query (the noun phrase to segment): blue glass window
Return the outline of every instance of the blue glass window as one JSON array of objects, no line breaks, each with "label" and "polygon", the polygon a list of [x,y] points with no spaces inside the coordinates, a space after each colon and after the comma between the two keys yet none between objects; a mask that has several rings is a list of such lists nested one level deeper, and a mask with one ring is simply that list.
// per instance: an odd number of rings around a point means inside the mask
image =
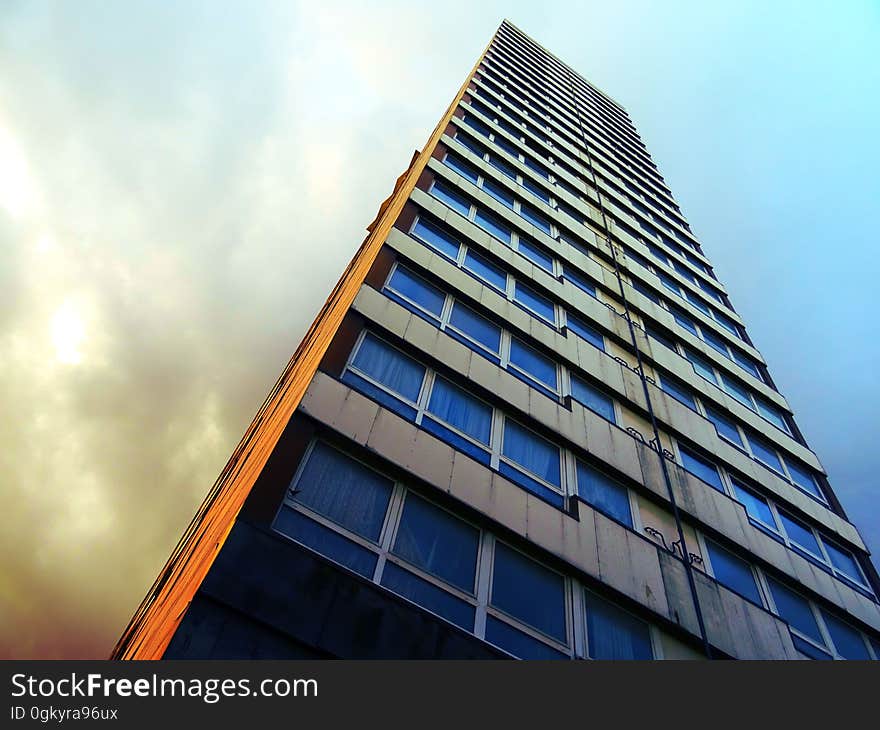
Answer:
[{"label": "blue glass window", "polygon": [[491,596],[491,605],[561,642],[566,642],[565,595],[565,584],[562,576],[544,567],[502,543],[496,541]]},{"label": "blue glass window", "polygon": [[552,302],[520,282],[516,282],[514,294],[515,300],[540,316],[552,323],[555,323],[555,310]]},{"label": "blue glass window", "polygon": [[783,474],[783,467],[778,455],[774,448],[768,443],[751,433],[749,439],[753,455],[758,459],[778,472]]},{"label": "blue glass window", "polygon": [[814,534],[810,528],[800,521],[784,512],[780,510],[779,515],[786,533],[790,540],[817,557],[821,557],[822,553]]},{"label": "blue glass window", "polygon": [[572,397],[583,405],[612,423],[616,423],[613,403],[612,399],[604,393],[576,376],[572,375],[571,380]]},{"label": "blue glass window", "polygon": [[686,351],[686,357],[692,364],[696,373],[705,379],[717,385],[718,381],[710,363],[709,363],[690,351]]},{"label": "blue glass window", "polygon": [[475,607],[429,582],[388,561],[383,571],[381,583],[390,590],[422,606],[464,629],[472,632],[474,625]]},{"label": "blue glass window", "polygon": [[497,146],[505,151],[514,158],[518,160],[519,158],[519,152],[515,144],[496,134],[494,141]]},{"label": "blue glass window", "polygon": [[424,367],[399,351],[368,333],[364,338],[352,362],[354,368],[412,402],[417,402],[425,371]]},{"label": "blue glass window", "polygon": [[408,491],[393,548],[395,554],[423,570],[468,593],[473,593],[479,540],[479,530],[454,517],[449,513]]},{"label": "blue glass window", "polygon": [[490,164],[505,175],[511,179],[516,180],[516,170],[500,157],[497,155],[491,155],[489,159]]},{"label": "blue glass window", "polygon": [[683,464],[685,469],[713,487],[723,493],[724,489],[718,469],[713,463],[680,445],[679,449],[681,454]]},{"label": "blue glass window", "polygon": [[627,488],[623,486],[603,473],[578,460],[576,469],[577,473],[577,492],[579,497],[598,510],[632,528],[632,519]]},{"label": "blue glass window", "polygon": [[695,335],[698,335],[694,322],[688,317],[675,308],[672,312],[677,323]]},{"label": "blue glass window", "polygon": [[687,388],[682,384],[668,377],[664,376],[661,381],[662,390],[680,402],[693,410],[696,410],[696,403],[693,396]]},{"label": "blue glass window", "polygon": [[479,143],[473,140],[465,134],[457,133],[454,139],[482,159],[485,153],[485,148]]},{"label": "blue glass window", "polygon": [[451,315],[450,322],[452,326],[473,340],[479,343],[496,355],[500,352],[501,329],[485,318],[459,302],[455,302]]},{"label": "blue glass window", "polygon": [[420,217],[413,229],[413,234],[420,239],[438,251],[446,255],[453,260],[457,259],[460,247],[458,242],[448,233],[438,226]]},{"label": "blue glass window", "polygon": [[482,135],[488,137],[490,133],[489,127],[481,120],[472,114],[466,114],[463,121]]},{"label": "blue glass window", "polygon": [[552,274],[553,272],[553,258],[536,245],[520,237],[518,245],[518,250],[527,258],[534,263]]},{"label": "blue glass window", "polygon": [[647,324],[645,327],[646,334],[673,351],[676,351],[675,343],[672,338],[669,337]]},{"label": "blue glass window", "polygon": [[600,349],[604,352],[604,339],[600,333],[581,319],[573,315],[569,312],[567,315],[567,327],[578,336]]},{"label": "blue glass window", "polygon": [[484,181],[483,190],[491,196],[503,204],[513,210],[514,200],[514,196],[504,187],[490,181]]},{"label": "blue glass window", "polygon": [[632,284],[633,288],[654,303],[659,305],[660,300],[657,294],[651,289],[636,279]]},{"label": "blue glass window", "polygon": [[729,359],[730,356],[727,345],[723,338],[714,333],[709,327],[703,327],[703,339],[708,345]]},{"label": "blue glass window", "polygon": [[322,442],[316,442],[294,486],[294,500],[302,504],[354,533],[377,542],[389,502],[393,485],[391,481]]},{"label": "blue glass window", "polygon": [[511,236],[511,229],[496,218],[490,214],[484,213],[481,209],[477,209],[475,221],[478,225],[489,233],[505,243],[510,244],[512,239]]},{"label": "blue glass window", "polygon": [[564,270],[564,278],[572,282],[572,283],[583,291],[594,297],[596,296],[596,290],[594,285],[584,276],[577,271],[569,266],[566,266]]},{"label": "blue glass window", "polygon": [[379,557],[371,551],[344,537],[337,532],[322,525],[285,505],[278,514],[273,525],[275,529],[357,573],[368,578],[372,578]]},{"label": "blue glass window", "polygon": [[758,411],[763,418],[787,433],[791,433],[782,413],[779,410],[756,397],[756,403]]},{"label": "blue glass window", "polygon": [[549,178],[549,172],[543,165],[529,156],[527,154],[524,158],[524,163],[527,167],[541,176],[545,178]]},{"label": "blue glass window", "polygon": [[741,353],[735,348],[731,348],[733,358],[738,365],[745,369],[758,379],[762,379],[757,364],[747,356]]},{"label": "blue glass window", "polygon": [[681,291],[677,283],[676,283],[667,277],[661,274],[658,274],[661,282],[665,287],[677,295],[681,297]]},{"label": "blue glass window", "polygon": [[790,458],[786,462],[792,481],[800,487],[815,496],[822,498],[822,495],[811,472],[806,467],[802,467]]},{"label": "blue glass window", "polygon": [[510,363],[545,385],[555,392],[558,386],[556,365],[552,360],[512,337],[510,351]]},{"label": "blue glass window", "polygon": [[469,250],[466,255],[464,262],[464,268],[468,270],[487,283],[502,291],[506,291],[506,282],[507,280],[505,272],[499,267],[490,262],[485,258]]},{"label": "blue glass window", "polygon": [[707,406],[706,409],[707,418],[712,422],[720,436],[732,442],[741,447],[744,446],[738,430],[733,421],[722,415],[714,409]]},{"label": "blue glass window", "polygon": [[822,645],[824,644],[818,625],[807,600],[772,578],[768,577],[767,582],[777,608],[778,615],[790,624],[793,628]]},{"label": "blue glass window", "polygon": [[728,317],[716,311],[714,314],[715,320],[724,328],[739,338],[741,337],[740,329],[734,321]]},{"label": "blue glass window", "polygon": [[588,650],[590,658],[601,660],[649,660],[653,659],[649,625],[589,592],[585,592]]},{"label": "blue glass window", "polygon": [[722,584],[759,605],[763,605],[753,571],[747,562],[712,542],[707,540],[706,544],[715,578]]},{"label": "blue glass window", "polygon": [[434,197],[443,202],[449,207],[467,217],[470,210],[470,203],[466,197],[441,183],[435,182],[431,189],[431,193]]},{"label": "blue glass window", "polygon": [[870,660],[871,658],[866,646],[859,632],[847,624],[827,612],[823,611],[823,617],[827,628],[838,654],[843,657],[850,660]]},{"label": "blue glass window", "polygon": [[723,389],[730,395],[747,407],[754,410],[754,408],[749,391],[744,387],[740,385],[723,373],[721,377],[722,381]]},{"label": "blue glass window", "polygon": [[776,530],[776,523],[772,512],[766,500],[751,490],[746,488],[734,481],[733,486],[736,498],[746,509],[748,515],[753,518]]},{"label": "blue glass window", "polygon": [[822,540],[830,560],[835,568],[859,583],[864,583],[858,564],[854,556],[847,550],[838,547],[833,543],[824,538]]},{"label": "blue glass window", "polygon": [[502,453],[506,457],[547,482],[557,486],[561,485],[560,464],[560,453],[559,448],[536,434],[509,419],[505,419],[505,424]]},{"label": "blue glass window", "polygon": [[687,300],[696,308],[708,316],[711,316],[712,311],[710,307],[701,300],[697,295],[687,291],[683,292]]},{"label": "blue glass window", "polygon": [[525,633],[490,615],[487,615],[485,636],[486,640],[499,647],[516,657],[526,660],[560,660],[569,659],[570,657]]},{"label": "blue glass window", "polygon": [[460,431],[485,444],[489,443],[492,415],[492,408],[444,379],[438,377],[435,381],[428,406],[428,411]]},{"label": "blue glass window", "polygon": [[388,288],[410,301],[420,306],[435,316],[439,318],[445,301],[445,294],[439,289],[403,267],[397,266],[388,283]]},{"label": "blue glass window", "polygon": [[520,215],[531,223],[537,228],[543,231],[549,235],[551,232],[551,227],[549,222],[536,210],[532,207],[526,204],[520,204]]},{"label": "blue glass window", "polygon": [[453,155],[447,154],[445,157],[444,162],[447,166],[461,175],[473,183],[477,184],[479,176],[476,170],[470,165],[458,157]]},{"label": "blue glass window", "polygon": [[549,193],[545,191],[543,187],[527,178],[524,178],[523,185],[527,190],[540,199],[549,204],[551,197]]}]

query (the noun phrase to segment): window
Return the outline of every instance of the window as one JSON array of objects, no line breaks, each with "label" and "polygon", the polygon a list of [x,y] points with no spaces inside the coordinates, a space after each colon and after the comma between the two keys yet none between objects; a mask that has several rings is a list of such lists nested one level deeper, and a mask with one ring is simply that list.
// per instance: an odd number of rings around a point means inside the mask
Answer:
[{"label": "window", "polygon": [[445,301],[445,294],[439,289],[428,283],[423,279],[402,267],[398,266],[390,277],[387,288],[424,310],[439,318]]},{"label": "window", "polygon": [[611,398],[579,377],[571,375],[571,389],[573,398],[588,408],[612,423],[616,422],[613,402]]},{"label": "window", "polygon": [[696,326],[692,320],[681,312],[677,308],[672,310],[673,316],[677,323],[689,331],[693,334],[698,336],[698,332]]},{"label": "window", "polygon": [[730,355],[725,340],[717,335],[708,327],[702,327],[702,335],[703,339],[707,344],[727,358],[729,359]]},{"label": "window", "polygon": [[507,278],[504,270],[490,262],[485,258],[477,254],[470,250],[468,250],[463,264],[464,268],[472,273],[485,282],[505,293]]},{"label": "window", "polygon": [[493,236],[509,245],[512,240],[512,233],[510,228],[491,215],[483,212],[478,207],[475,218],[475,223]]},{"label": "window", "polygon": [[471,340],[481,345],[496,356],[500,354],[501,334],[501,328],[497,326],[461,303],[456,301],[453,307],[450,318],[450,325]]},{"label": "window", "polygon": [[464,177],[473,183],[477,184],[479,176],[475,169],[463,160],[456,156],[448,154],[445,157],[444,162],[446,166],[457,172]]},{"label": "window", "polygon": [[485,147],[465,134],[457,133],[455,136],[456,141],[468,149],[476,155],[481,158],[485,155]]},{"label": "window", "polygon": [[758,605],[763,605],[753,570],[747,562],[711,541],[706,540],[706,545],[711,563],[712,571],[716,579],[722,584]]},{"label": "window", "polygon": [[[560,451],[558,447],[506,417],[503,438],[502,455],[525,471],[558,488],[561,486]],[[502,473],[523,483],[518,474],[512,471],[502,462]],[[547,496],[547,489],[540,489],[540,484],[534,485],[531,480],[524,484],[527,488],[537,486],[539,495]]]},{"label": "window", "polygon": [[545,386],[555,394],[558,390],[557,368],[554,361],[512,337],[510,347],[510,362],[514,367]]},{"label": "window", "polygon": [[488,444],[490,440],[491,425],[493,412],[490,406],[478,400],[446,380],[438,377],[434,383],[427,409],[429,413],[433,414],[446,423],[451,425],[459,431],[484,444]]},{"label": "window", "polygon": [[748,390],[723,373],[721,376],[723,387],[726,392],[751,410],[755,410]]},{"label": "window", "polygon": [[858,563],[852,553],[847,550],[836,545],[822,535],[821,540],[831,563],[835,570],[862,585],[867,584]]},{"label": "window", "polygon": [[591,296],[596,297],[596,290],[594,285],[588,281],[586,277],[581,274],[576,270],[571,268],[570,266],[565,266],[563,274],[564,278],[568,280],[573,284]]},{"label": "window", "polygon": [[846,659],[853,660],[870,660],[871,658],[861,634],[856,630],[836,617],[823,610],[822,617],[835,648],[838,654]]},{"label": "window", "polygon": [[365,335],[351,365],[361,373],[413,403],[417,402],[425,372],[425,368],[369,333]]},{"label": "window", "polygon": [[744,506],[749,517],[754,519],[776,531],[776,522],[768,502],[762,497],[751,490],[741,485],[737,482],[733,480],[733,487],[736,498]]},{"label": "window", "polygon": [[562,576],[544,567],[503,543],[496,542],[491,594],[491,605],[525,624],[562,643],[567,642],[565,588],[565,582]]},{"label": "window", "polygon": [[765,419],[783,431],[790,434],[789,428],[783,415],[779,410],[756,397],[756,404],[760,415]]},{"label": "window", "polygon": [[[788,622],[791,627],[805,636],[824,646],[824,642],[815,617],[807,600],[769,576],[767,582],[776,607],[777,614],[783,619]],[[796,646],[800,651],[801,647],[796,641]]]},{"label": "window", "polygon": [[724,489],[718,469],[714,464],[701,456],[680,445],[679,448],[684,468],[719,491],[723,493]]},{"label": "window", "polygon": [[527,178],[524,178],[522,183],[524,188],[549,205],[551,200],[550,194],[544,190],[544,188]]},{"label": "window", "polygon": [[420,216],[413,229],[413,234],[436,250],[454,260],[458,257],[460,247],[458,242],[449,234],[438,226],[421,217]]},{"label": "window", "polygon": [[756,458],[779,473],[784,474],[782,463],[775,449],[771,447],[769,443],[751,433],[749,436],[749,442],[753,453]]},{"label": "window", "polygon": [[485,192],[498,201],[512,210],[514,206],[514,196],[503,187],[490,181],[485,181],[482,187]]},{"label": "window", "polygon": [[648,624],[602,599],[591,592],[585,591],[584,597],[586,605],[585,609],[587,630],[588,653],[591,658],[601,660],[653,660],[653,652]]},{"label": "window", "polygon": [[531,223],[537,228],[548,234],[551,234],[551,228],[550,223],[531,206],[521,203],[520,206],[520,215]]},{"label": "window", "polygon": [[576,465],[577,479],[577,493],[579,497],[602,513],[632,528],[633,524],[628,492],[625,487],[596,469],[578,460]]},{"label": "window", "polygon": [[733,443],[741,448],[744,448],[743,440],[734,422],[722,415],[714,409],[706,406],[706,415],[709,421],[713,423],[719,436]]},{"label": "window", "polygon": [[390,500],[393,482],[322,442],[317,442],[291,488],[294,501],[348,530],[373,542],[378,541],[386,510]]},{"label": "window", "polygon": [[662,390],[692,410],[696,410],[696,402],[691,392],[681,383],[665,375],[661,380],[661,386]]},{"label": "window", "polygon": [[489,163],[503,174],[511,179],[516,180],[517,174],[515,169],[505,161],[497,155],[490,155]]},{"label": "window", "polygon": [[685,354],[687,358],[691,363],[696,373],[705,379],[717,385],[718,384],[718,380],[712,367],[711,364],[701,358],[688,350],[686,350]]},{"label": "window", "polygon": [[554,271],[554,265],[553,258],[536,245],[520,237],[518,241],[518,251],[532,262],[552,274]]},{"label": "window", "polygon": [[441,183],[435,182],[431,189],[431,193],[434,197],[443,202],[449,207],[466,217],[470,214],[470,203],[466,197]]},{"label": "window", "polygon": [[781,510],[779,510],[779,516],[785,531],[789,539],[792,543],[794,547],[798,547],[809,552],[812,556],[822,559],[822,553],[817,540],[811,528],[799,520],[789,515]]},{"label": "window", "polygon": [[824,498],[811,472],[791,459],[787,459],[786,462],[791,479],[796,485],[824,502]]},{"label": "window", "polygon": [[476,565],[480,534],[478,530],[431,503],[412,493],[408,493],[405,500],[402,515],[393,548],[393,553],[423,570],[468,593],[474,593]]},{"label": "window", "polygon": [[567,327],[578,336],[603,351],[605,350],[604,343],[604,339],[600,333],[581,319],[567,312],[566,321]]},{"label": "window", "polygon": [[555,309],[553,303],[548,299],[539,294],[521,282],[517,281],[515,285],[514,295],[514,299],[525,307],[551,323],[555,324]]}]

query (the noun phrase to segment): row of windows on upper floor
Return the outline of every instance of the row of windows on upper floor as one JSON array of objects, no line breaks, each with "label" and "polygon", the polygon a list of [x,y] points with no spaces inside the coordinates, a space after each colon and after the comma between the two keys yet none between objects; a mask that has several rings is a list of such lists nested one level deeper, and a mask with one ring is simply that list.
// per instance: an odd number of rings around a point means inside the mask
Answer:
[{"label": "row of windows on upper floor", "polygon": [[[647,172],[650,168],[635,159],[632,151],[624,149],[614,138],[613,132],[609,133],[608,127],[582,108],[574,112],[560,108],[559,104],[552,103],[545,105],[539,102],[533,106],[535,111],[549,111],[544,118],[552,118],[556,124],[564,127],[572,132],[577,146],[581,147],[585,144],[584,135],[588,136],[610,162],[614,168],[637,180],[645,187],[655,190],[655,186],[651,184],[652,176]],[[489,56],[480,67],[482,72],[490,72],[500,81],[520,94],[531,93],[521,85],[523,81],[522,75],[513,76],[509,64],[496,56]],[[550,101],[546,95],[536,92],[544,103]],[[649,159],[646,153],[644,158]]]},{"label": "row of windows on upper floor", "polygon": [[703,555],[708,557],[709,568],[716,580],[740,595],[769,610],[788,623],[794,645],[801,655],[811,659],[880,660],[880,638],[860,631],[835,613],[808,599],[787,584],[707,538],[703,538]]},{"label": "row of windows on upper floor", "polygon": [[[562,199],[552,196],[545,187],[520,174],[497,154],[493,154],[459,130],[456,134],[456,140],[546,204],[555,209],[563,212],[583,225],[587,225],[586,216],[569,205]],[[734,334],[739,336],[739,329],[735,322],[704,302],[700,296],[685,287],[681,287],[664,273],[649,265],[644,257],[632,250],[630,246],[623,244],[632,257],[659,277],[663,285]],[[549,170],[530,156],[517,150],[502,137],[466,118],[467,122],[477,131],[486,133],[487,137],[508,154],[519,159],[522,153],[526,165],[549,184],[554,184],[580,200],[585,200],[578,190],[564,180],[550,174]],[[684,278],[723,307],[730,307],[723,295],[708,281],[694,274],[683,262],[669,256],[657,245],[649,242],[645,244],[653,256]],[[695,257],[673,241],[666,239],[665,244],[701,271],[711,276],[712,271]],[[453,160],[449,165],[476,184],[479,172],[461,161]],[[589,183],[579,179],[585,187],[595,190]],[[543,230],[548,233],[549,223],[544,222]]]},{"label": "row of windows on upper floor", "polygon": [[[491,235],[517,251],[527,259],[553,276],[570,282],[592,297],[599,299],[595,286],[583,272],[557,258],[543,247],[483,211],[476,204],[473,221]],[[413,229],[414,235],[502,293],[513,291],[515,287],[505,270],[471,251],[460,236],[437,224],[424,223],[420,220]],[[722,372],[716,372],[708,361],[686,349],[686,356],[697,374],[722,389],[771,424],[793,437],[792,430],[783,411],[756,394],[741,382]],[[564,322],[572,318],[564,306],[559,313],[553,302],[532,289],[533,312],[555,327],[562,327]],[[431,189],[432,194],[443,202],[457,201],[457,193],[436,182]],[[741,367],[760,379],[758,368],[747,359]],[[459,212],[471,219],[470,213],[461,208]],[[724,350],[725,355],[730,358],[730,350]],[[480,262],[479,269],[471,260]]]},{"label": "row of windows on upper floor", "polygon": [[[550,252],[470,200],[464,193],[441,182],[434,181],[429,192],[437,199],[476,224],[495,238],[518,251],[532,262],[554,276],[566,278],[585,291],[596,297],[595,286],[576,268],[559,260]],[[522,202],[492,181],[487,181],[481,176],[447,155],[445,160],[450,167],[475,183],[482,185],[482,189],[538,228],[551,235],[551,224],[531,206]],[[727,346],[722,339],[706,327],[699,328],[680,311],[667,305],[680,324],[690,322],[688,329],[759,380],[763,379],[757,364],[735,348]],[[769,422],[791,434],[791,430],[783,413],[760,397],[751,393],[750,389],[729,376],[722,376],[725,389]],[[632,285],[662,307],[660,298],[635,279]],[[559,239],[589,255],[585,247],[564,236]],[[556,326],[556,319],[541,315]],[[645,328],[651,335],[656,330]],[[551,311],[549,305],[544,311]]]},{"label": "row of windows on upper floor", "polygon": [[561,62],[544,49],[530,40],[507,28],[502,28],[499,34],[501,46],[510,52],[518,59],[527,59],[531,69],[543,78],[550,76],[560,89],[567,89],[570,81],[585,100],[607,116],[609,120],[618,123],[626,134],[642,146],[634,127],[626,111],[618,104],[594,87],[577,72]]},{"label": "row of windows on upper floor", "polygon": [[[599,196],[595,186],[584,178],[586,170],[581,163],[563,152],[561,155],[549,155],[534,145],[528,137],[533,131],[533,126],[524,126],[520,129],[505,119],[493,113],[492,109],[475,98],[467,103],[476,112],[482,114],[522,144],[528,146],[531,152],[550,165],[560,167],[573,177],[588,190]],[[643,241],[643,237],[650,236],[679,255],[706,275],[714,279],[714,274],[709,266],[688,250],[686,246],[696,250],[695,244],[690,241],[678,231],[666,228],[676,235],[677,240],[665,235],[646,222],[635,220],[631,212],[622,211],[620,215],[613,211],[604,212],[616,225],[638,241]],[[514,157],[523,154],[527,160],[532,159],[528,153],[519,151],[518,147],[510,142],[503,136],[496,133],[476,116],[467,112],[462,120],[482,136],[489,138],[506,152]],[[565,189],[578,197],[584,199],[580,191],[570,185]],[[710,282],[705,282],[705,289],[712,289]],[[634,221],[636,226],[631,225],[629,221]],[[682,245],[679,241],[683,241],[686,245]],[[572,214],[577,218],[578,214]]]},{"label": "row of windows on upper floor", "polygon": [[[385,294],[433,324],[452,337],[558,403],[569,396],[616,426],[618,404],[604,391],[537,350],[523,338],[509,332],[458,299],[426,281],[406,268],[395,265],[383,290]],[[385,365],[377,366],[371,363],[411,360],[389,346],[381,347],[369,341],[366,359],[352,358],[350,367],[356,374],[343,379],[418,424],[418,412],[411,409],[425,396],[422,390],[425,368],[420,365],[395,365],[389,372],[396,373],[419,368],[418,389],[414,381],[407,390],[383,375]],[[786,541],[792,530],[784,531],[773,525],[802,524],[817,535],[818,544],[829,546],[825,552],[814,550],[805,556],[825,570],[860,591],[871,595],[865,578],[852,554],[823,536],[819,530],[791,517],[789,522],[772,523],[764,518],[757,526],[794,549],[805,540]],[[673,447],[683,468],[721,492],[743,503],[750,516],[760,500],[769,505],[770,501],[726,471],[722,470],[692,447],[674,439]],[[561,489],[558,457],[549,479],[546,471],[531,472],[540,476],[537,486],[531,476],[516,482],[560,508],[564,505],[564,495],[546,492],[548,482]],[[793,477],[777,472],[801,490],[824,501],[821,491],[807,468],[787,456],[786,462]],[[735,425],[715,409],[707,417],[721,436],[731,439],[730,432],[738,433]],[[756,439],[752,442],[756,460],[765,465],[775,450]],[[407,399],[409,404],[403,411],[398,400],[389,401],[374,390],[377,385]],[[604,340],[594,331],[574,331],[604,352]],[[482,439],[464,428],[465,435],[485,445],[490,443],[488,426],[493,422],[490,416]],[[619,511],[605,513],[631,527],[632,519]],[[484,452],[477,452],[485,463],[500,468]],[[454,446],[472,455],[467,443],[462,445],[445,438]],[[579,491],[580,495],[603,511],[602,507]],[[774,514],[786,514],[773,506]]]},{"label": "row of windows on upper floor", "polygon": [[[624,142],[619,130],[602,118],[575,92],[573,97],[570,92],[554,89],[552,85],[536,85],[534,76],[517,61],[500,49],[489,53],[482,63],[485,67],[494,66],[507,80],[529,85],[532,92],[559,116],[566,115],[572,119],[575,127],[580,127],[584,121],[594,133],[599,135],[599,143],[618,161],[618,165],[641,184],[665,200],[671,200],[667,186],[646,151],[637,151]],[[572,102],[565,101],[565,97],[572,97]]]},{"label": "row of windows on upper floor", "polygon": [[590,118],[603,132],[616,149],[629,153],[650,174],[657,175],[656,168],[639,136],[628,118],[624,116],[614,120],[602,110],[598,104],[594,104],[590,96],[576,86],[577,80],[575,75],[569,76],[563,73],[564,80],[556,80],[533,68],[522,57],[500,43],[499,46],[490,49],[488,59],[497,63],[507,70],[514,70],[520,81],[528,84],[535,89],[535,93],[541,95],[544,99],[548,99],[548,93],[553,95],[556,108],[576,117],[580,113]]},{"label": "row of windows on upper floor", "polygon": [[[540,106],[534,103],[524,106],[527,99],[514,81],[495,73],[493,67],[481,66],[475,79],[513,108],[518,108],[521,114],[540,122],[542,127],[557,134],[581,151],[587,150],[592,157],[599,157],[605,171],[594,171],[609,185],[613,186],[619,194],[632,201],[630,196],[623,192],[624,187],[644,200],[651,203],[690,234],[690,227],[679,214],[671,212],[679,208],[666,202],[662,203],[653,194],[644,192],[633,183],[638,182],[644,185],[642,181],[632,177],[631,173],[609,158],[615,156],[606,150],[604,145],[595,135],[594,129],[571,122],[552,114],[552,122],[538,116],[535,108]],[[694,246],[688,235],[668,227],[661,217],[655,215],[654,219],[690,246]],[[599,149],[588,149],[585,137],[589,137]],[[539,139],[547,139],[543,134],[537,134]],[[510,93],[510,89],[517,91],[516,95]]]},{"label": "row of windows on upper floor", "polygon": [[[481,68],[475,78],[476,84],[472,87],[477,95],[486,100],[492,105],[503,110],[507,107],[514,109],[522,116],[540,120],[546,129],[558,135],[579,149],[586,150],[583,134],[588,132],[556,118],[549,122],[536,115],[536,104],[510,93],[509,88],[516,85],[509,81],[503,81],[490,70]],[[670,208],[644,192],[627,179],[618,176],[612,177],[615,165],[603,162],[604,171],[593,169],[593,173],[637,210],[641,212],[672,235],[678,237],[690,247],[695,246],[687,235],[671,227],[662,217],[634,199],[635,196],[652,205],[689,234],[690,228],[686,221],[677,213],[672,212]],[[552,146],[552,142],[541,133],[534,133],[534,124],[526,127],[539,139]],[[502,100],[501,104],[484,92],[481,85],[492,92],[496,97]],[[654,231],[655,238],[660,235],[652,226],[645,230]],[[596,157],[595,152],[590,150],[591,156]]]},{"label": "row of windows on upper floor", "polygon": [[[408,357],[371,333],[365,331],[355,348],[343,376],[343,381],[524,488],[561,509],[565,502],[557,495],[570,493],[632,530],[637,501],[626,487],[576,456],[545,439],[510,417],[447,380],[435,371]],[[736,566],[745,562],[713,543],[702,552],[710,558],[709,568],[718,580],[740,594],[791,622],[786,606],[764,601],[755,585],[751,586]],[[853,555],[822,537],[817,537],[830,556],[832,573],[853,588],[856,582],[847,578],[850,572],[863,575]],[[786,529],[777,536],[792,549],[809,558],[798,546],[807,539],[799,533],[796,539],[789,537],[798,530],[811,535],[820,535],[804,523],[774,507],[774,512]],[[761,497],[741,486],[740,496],[748,510]],[[838,648],[839,655],[852,659],[844,648]],[[873,596],[865,585],[860,592]]]},{"label": "row of windows on upper floor", "polygon": [[551,568],[496,537],[493,533],[448,511],[398,482],[320,440],[311,443],[274,521],[274,529],[512,655],[524,659],[654,659],[658,653],[653,646],[658,638],[649,624],[593,593],[579,582]]},{"label": "row of windows on upper floor", "polygon": [[[551,195],[548,191],[551,176],[547,168],[526,153],[521,160],[516,148],[469,114],[462,120],[476,131],[482,133],[499,148],[527,166],[531,170],[548,181],[548,188],[521,174],[498,155],[490,152],[464,134],[457,132],[455,139],[475,154],[490,162],[492,166],[546,205],[570,217],[581,226],[591,227],[587,214],[570,205],[560,198]],[[656,245],[647,244],[651,252],[657,257],[662,257],[668,266],[699,289],[699,294],[679,285],[663,272],[655,273],[666,288],[676,292],[683,300],[714,320],[726,330],[738,338],[745,340],[744,331],[735,321],[701,299],[703,293],[724,307],[729,306],[720,293],[706,281],[698,278],[681,262],[672,260]],[[549,220],[532,207],[514,199],[511,193],[494,182],[486,180],[482,173],[454,155],[447,155],[445,163],[476,185],[486,185],[491,195],[516,212],[524,211],[519,214],[551,237],[563,237],[563,228],[557,223],[555,232]],[[624,249],[640,262],[647,261],[627,244],[623,242]],[[570,193],[575,192],[564,181],[558,186]],[[644,263],[648,271],[655,271]]]},{"label": "row of windows on upper floor", "polygon": [[[576,189],[563,179],[551,174],[549,170],[528,154],[520,152],[504,138],[477,124],[474,130],[488,132],[488,139],[537,175],[547,181],[547,187],[540,185],[505,161],[503,157],[477,142],[461,129],[457,129],[455,136],[456,141],[516,183],[531,195],[548,205],[572,218],[581,225],[592,228],[591,221],[581,212],[569,205],[560,197],[552,195],[550,185],[555,185],[580,200],[585,200]],[[670,259],[657,245],[646,244],[653,255],[662,260],[675,271],[724,306],[728,306],[721,294],[707,282],[697,277],[675,258]],[[627,255],[660,278],[665,286],[671,290],[678,285],[666,275],[652,267],[643,256],[635,251],[626,243],[620,243]],[[457,159],[455,155],[447,155],[444,162],[474,183],[480,173]],[[677,293],[705,313],[705,303],[685,288],[679,288]],[[680,248],[673,245],[674,251],[711,275],[710,270]],[[729,328],[731,322],[722,315],[725,328]],[[464,120],[473,125],[473,117],[467,116]],[[757,366],[752,366],[750,372],[757,373]],[[605,265],[607,269],[613,273],[614,267]],[[560,231],[560,239],[566,236]],[[546,232],[546,220],[543,228]],[[589,203],[584,204],[593,209]]]}]

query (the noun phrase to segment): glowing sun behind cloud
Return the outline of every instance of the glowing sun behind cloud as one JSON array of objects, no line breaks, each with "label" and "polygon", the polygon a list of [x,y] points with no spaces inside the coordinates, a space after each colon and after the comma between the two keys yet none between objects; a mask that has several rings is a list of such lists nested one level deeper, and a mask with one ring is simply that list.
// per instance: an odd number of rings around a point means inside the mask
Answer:
[{"label": "glowing sun behind cloud", "polygon": [[65,301],[56,311],[51,320],[51,336],[56,358],[60,363],[75,365],[82,361],[81,345],[85,337],[85,325],[82,315],[71,301]]}]

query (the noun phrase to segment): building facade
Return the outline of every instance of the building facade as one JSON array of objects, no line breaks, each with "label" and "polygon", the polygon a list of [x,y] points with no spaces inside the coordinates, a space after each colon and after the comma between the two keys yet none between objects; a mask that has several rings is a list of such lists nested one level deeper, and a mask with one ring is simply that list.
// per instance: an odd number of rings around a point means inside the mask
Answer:
[{"label": "building facade", "polygon": [[879,581],[859,533],[847,518],[731,302],[623,108],[505,20],[370,228],[362,244],[114,651],[115,658],[342,658],[880,659]]}]

